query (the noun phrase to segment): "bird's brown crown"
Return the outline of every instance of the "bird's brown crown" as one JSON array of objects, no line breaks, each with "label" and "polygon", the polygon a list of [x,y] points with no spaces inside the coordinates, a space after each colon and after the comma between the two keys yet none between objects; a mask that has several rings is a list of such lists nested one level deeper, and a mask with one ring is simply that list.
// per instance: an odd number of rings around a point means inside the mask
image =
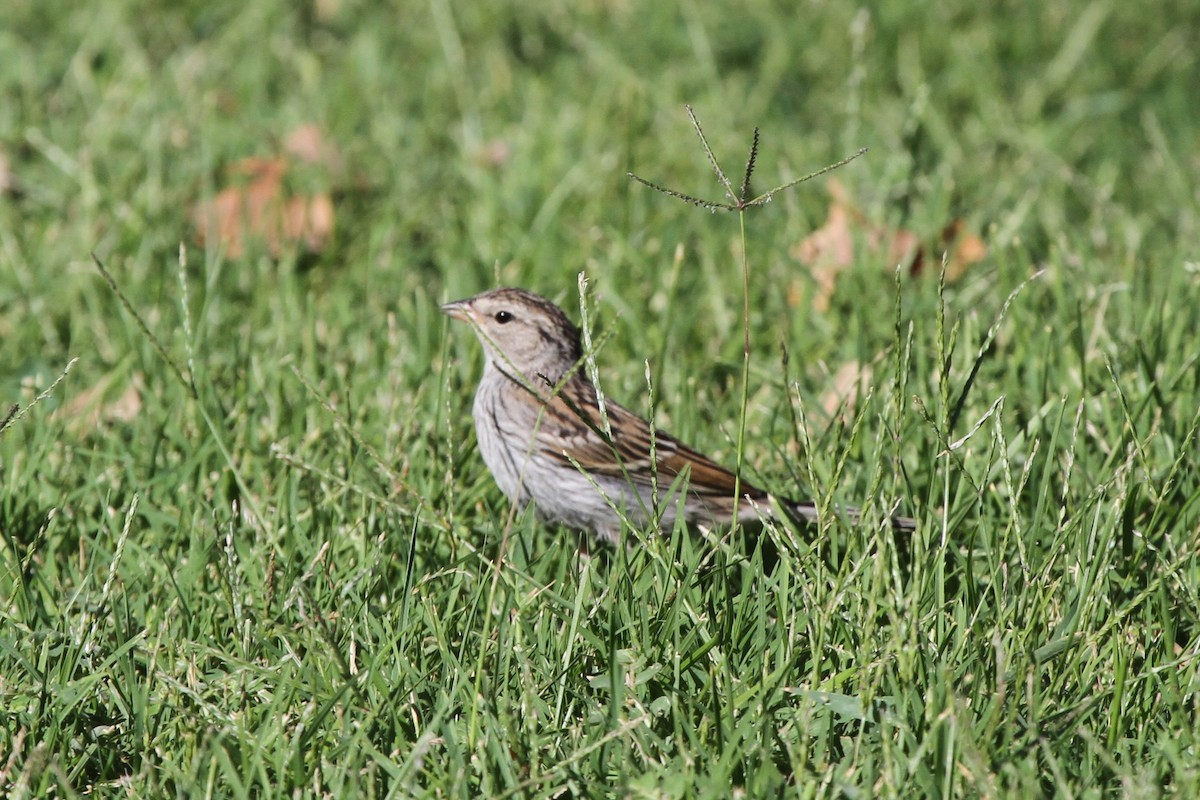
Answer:
[{"label": "bird's brown crown", "polygon": [[531,380],[543,376],[555,383],[582,358],[582,348],[578,329],[558,306],[542,296],[518,288],[499,288],[468,299],[448,304],[442,308],[451,316],[471,323],[484,346],[490,361],[503,370],[513,366]]}]

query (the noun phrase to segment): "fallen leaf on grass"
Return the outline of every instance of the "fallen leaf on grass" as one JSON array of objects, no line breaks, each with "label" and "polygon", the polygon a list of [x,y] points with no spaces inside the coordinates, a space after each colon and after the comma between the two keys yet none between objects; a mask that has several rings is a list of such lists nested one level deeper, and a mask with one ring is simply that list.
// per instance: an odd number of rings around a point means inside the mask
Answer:
[{"label": "fallen leaf on grass", "polygon": [[334,213],[332,201],[329,195],[323,193],[306,197],[291,197],[288,201],[284,219],[284,235],[287,240],[295,242],[302,242],[310,252],[319,252],[324,248],[333,229]]},{"label": "fallen leaf on grass", "polygon": [[850,361],[841,365],[833,375],[828,389],[821,395],[820,403],[827,416],[832,418],[840,409],[848,420],[857,405],[860,386],[871,386],[873,371],[871,364],[862,364],[857,361]]},{"label": "fallen leaf on grass", "polygon": [[483,166],[491,168],[498,168],[507,164],[512,155],[512,146],[506,139],[494,138],[484,143],[475,153],[475,160]]},{"label": "fallen leaf on grass", "polygon": [[[861,241],[868,256],[882,257],[889,270],[899,265],[914,275],[920,274],[924,267],[926,249],[919,235],[907,229],[887,227],[870,220],[849,198],[844,186],[834,178],[828,184],[831,200],[825,223],[791,248],[790,255],[808,268],[816,283],[816,291],[811,300],[812,309],[819,312],[827,311],[836,286],[838,276],[854,263],[856,241]],[[979,237],[967,231],[962,219],[955,219],[945,226],[939,236],[940,251],[947,253],[947,280],[954,280],[961,276],[969,266],[986,256],[986,245]],[[794,285],[789,288],[788,301],[795,306],[802,295]]]},{"label": "fallen leaf on grass", "polygon": [[83,435],[93,432],[105,422],[128,422],[136,419],[142,409],[142,392],[144,388],[144,380],[141,373],[134,373],[119,395],[109,398],[115,379],[107,377],[91,387],[78,393],[57,411],[65,416],[67,428],[75,435]]},{"label": "fallen leaf on grass", "polygon": [[[940,236],[940,251],[947,254],[946,273],[946,280],[951,283],[961,278],[969,266],[985,258],[987,254],[987,246],[980,237],[967,229],[963,220],[956,218],[943,227]],[[923,265],[919,264],[913,266],[912,274],[919,274]]]},{"label": "fallen leaf on grass", "polygon": [[299,126],[289,133],[284,141],[285,152],[301,163],[321,166],[336,174],[342,170],[341,156],[337,148],[328,142],[317,125],[310,123]]},{"label": "fallen leaf on grass", "polygon": [[810,266],[825,264],[844,268],[852,262],[854,247],[849,208],[835,196],[830,206],[825,223],[798,243],[792,250],[793,257]]},{"label": "fallen leaf on grass", "polygon": [[323,250],[333,233],[335,217],[332,199],[328,193],[288,195],[285,180],[294,162],[313,164],[335,171],[339,166],[336,150],[327,145],[316,126],[304,125],[293,131],[284,142],[287,155],[270,158],[251,157],[239,161],[230,168],[228,185],[207,202],[196,205],[192,211],[192,218],[202,244],[213,244],[223,247],[228,258],[241,258],[251,242],[260,243],[273,256],[278,257],[287,249],[297,246],[314,253]]}]

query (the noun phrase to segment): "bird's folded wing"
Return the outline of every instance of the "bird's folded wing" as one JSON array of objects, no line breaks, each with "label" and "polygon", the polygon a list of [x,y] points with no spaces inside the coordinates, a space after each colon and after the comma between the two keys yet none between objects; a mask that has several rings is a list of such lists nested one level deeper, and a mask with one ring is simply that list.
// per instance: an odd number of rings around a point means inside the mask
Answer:
[{"label": "bird's folded wing", "polygon": [[[593,404],[570,402],[570,397],[558,396],[550,401],[539,440],[547,442],[549,454],[568,462],[573,461],[580,469],[593,474],[625,478],[636,484],[650,485],[655,469],[660,482],[686,474],[690,492],[732,498],[736,480],[733,473],[668,434],[655,431],[653,448],[656,464],[652,470],[650,428],[643,419],[615,403],[605,402],[611,436],[605,433]],[[740,485],[741,493],[753,497],[765,496],[765,492],[743,480]],[[562,421],[557,424],[548,424],[549,419]]]}]

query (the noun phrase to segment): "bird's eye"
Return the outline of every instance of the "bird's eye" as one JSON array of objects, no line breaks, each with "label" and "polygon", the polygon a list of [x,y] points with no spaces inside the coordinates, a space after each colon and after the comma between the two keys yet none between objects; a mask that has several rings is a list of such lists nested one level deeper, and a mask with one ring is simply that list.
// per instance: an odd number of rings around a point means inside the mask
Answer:
[{"label": "bird's eye", "polygon": [[502,310],[495,313],[494,318],[498,324],[506,324],[514,319],[514,317],[512,313],[506,310]]}]

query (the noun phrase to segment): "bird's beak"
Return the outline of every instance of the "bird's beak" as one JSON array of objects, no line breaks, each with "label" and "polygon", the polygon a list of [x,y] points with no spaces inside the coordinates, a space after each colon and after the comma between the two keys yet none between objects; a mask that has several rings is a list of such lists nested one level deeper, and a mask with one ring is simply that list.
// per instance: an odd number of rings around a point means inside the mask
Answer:
[{"label": "bird's beak", "polygon": [[470,321],[471,317],[470,303],[466,300],[461,300],[448,303],[441,306],[441,310],[447,315],[454,319],[462,321]]}]

